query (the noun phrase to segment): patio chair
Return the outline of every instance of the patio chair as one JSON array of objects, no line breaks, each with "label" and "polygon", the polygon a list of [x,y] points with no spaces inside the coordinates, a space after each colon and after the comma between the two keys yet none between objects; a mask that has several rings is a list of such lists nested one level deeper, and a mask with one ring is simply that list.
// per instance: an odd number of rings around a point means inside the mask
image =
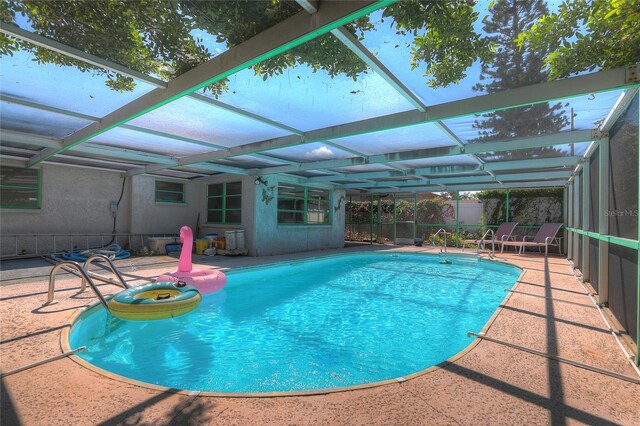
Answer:
[{"label": "patio chair", "polygon": [[[537,248],[545,247],[545,258],[548,254],[548,246],[556,246],[560,249],[560,239],[557,235],[563,225],[562,223],[544,223],[533,237],[529,236],[525,236],[522,241],[505,241],[502,247],[507,246],[513,246],[518,248],[518,253],[520,256],[526,247],[539,247]],[[527,241],[528,238],[532,238],[532,241]]]},{"label": "patio chair", "polygon": [[[509,240],[518,222],[503,222],[498,228],[494,234],[494,243],[500,245],[505,241]],[[481,244],[484,246],[485,242],[490,242],[491,240],[486,238],[488,233],[487,231],[482,239],[471,239],[463,241],[463,252],[466,244],[477,244],[479,249]]]}]

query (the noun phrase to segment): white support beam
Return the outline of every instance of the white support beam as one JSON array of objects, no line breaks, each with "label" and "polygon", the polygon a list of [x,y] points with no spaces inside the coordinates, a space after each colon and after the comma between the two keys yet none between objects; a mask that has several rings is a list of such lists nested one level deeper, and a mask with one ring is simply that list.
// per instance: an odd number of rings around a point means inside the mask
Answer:
[{"label": "white support beam", "polygon": [[354,173],[338,173],[333,175],[321,176],[309,178],[309,182],[321,182],[362,180],[397,177],[431,175],[455,175],[467,173],[472,174],[482,173],[480,167],[468,165],[458,165],[456,166],[438,166],[414,169],[408,169],[400,171],[385,171]]},{"label": "white support beam", "polygon": [[608,132],[613,126],[617,121],[622,114],[623,114],[638,92],[638,87],[634,87],[626,90],[621,94],[616,103],[608,115],[605,119],[599,129],[604,132]]},{"label": "white support beam", "polygon": [[[115,63],[62,44],[55,41],[24,30],[9,24],[0,22],[0,32],[6,35],[19,39],[91,65],[104,69],[116,72],[122,75],[136,79],[160,88],[167,88],[166,82]],[[192,93],[187,96],[193,99],[213,105],[220,108],[282,129],[295,134],[301,134],[304,132],[258,115],[207,97],[201,94]]]},{"label": "white support beam", "polygon": [[[23,106],[39,110],[53,113],[65,116],[82,119],[93,122],[99,122],[100,118],[95,116],[79,113],[73,111],[45,105],[6,95],[0,94],[0,101]],[[136,132],[148,134],[165,138],[177,140],[188,143],[209,147],[218,150],[229,150],[225,146],[172,134],[127,124],[124,124],[119,127]]]},{"label": "white support beam", "polygon": [[195,168],[205,170],[212,171],[237,175],[247,175],[246,169],[236,167],[217,164],[209,163],[196,163],[189,166]]},{"label": "white support beam", "polygon": [[523,183],[518,182],[502,185],[498,183],[470,184],[460,185],[450,185],[443,186],[439,185],[435,185],[419,187],[412,187],[411,189],[403,188],[396,188],[374,189],[364,192],[368,194],[382,193],[413,192],[430,192],[453,191],[475,191],[495,189],[537,188],[548,187],[563,187],[566,182],[565,180],[553,180],[551,181],[535,181]]},{"label": "white support beam", "polygon": [[[300,144],[339,139],[345,137],[416,125],[421,123],[442,121],[453,118],[478,114],[495,110],[500,110],[557,100],[585,94],[612,90],[636,85],[635,81],[627,76],[634,71],[630,68],[618,68],[616,69],[568,78],[460,100],[432,106],[425,112],[414,110],[402,112],[324,128],[306,132],[303,136],[293,135],[261,141],[231,148],[228,153],[210,153],[181,158],[183,163],[204,161],[277,149]],[[144,173],[149,170],[141,170],[135,173]]]},{"label": "white support beam", "polygon": [[[592,190],[593,190],[590,185],[590,163],[588,160],[583,163],[582,174],[582,179],[583,183],[582,188],[582,230],[591,231],[590,218],[590,205],[591,203],[590,198]],[[590,256],[590,237],[583,235],[582,238],[583,243],[582,246],[582,278],[583,282],[588,282],[590,274],[590,266],[589,262]]]},{"label": "white support beam", "polygon": [[[88,143],[75,147],[72,151],[114,158],[124,159],[141,162],[168,165],[175,163],[175,159],[171,157],[127,149],[116,148]],[[31,145],[52,148],[56,148],[61,146],[61,140],[55,138],[47,137],[9,130],[3,130],[0,133],[0,141],[23,145]]]},{"label": "white support beam", "polygon": [[[351,181],[351,180],[374,179],[410,176],[445,176],[466,174],[471,175],[477,175],[483,171],[479,166],[465,165],[453,165],[449,166],[437,166],[413,169],[408,169],[401,172],[395,171],[384,171],[357,173],[337,173],[333,175],[322,176],[309,178],[309,182]],[[570,173],[580,161],[581,157],[573,156],[575,157],[561,157],[491,162],[484,165],[484,170],[497,171],[512,170],[522,170],[546,168],[556,168],[561,167],[566,168]]]},{"label": "white support beam", "polygon": [[251,112],[233,106],[200,94],[191,93],[188,97],[198,101],[204,103],[223,109],[254,120],[286,131],[294,134],[301,135],[305,133],[298,129],[286,125]]},{"label": "white support beam", "polygon": [[[98,135],[144,114],[249,67],[263,60],[270,58],[319,36],[393,2],[393,0],[380,0],[378,1],[346,2],[333,2],[331,8],[327,8],[312,15],[302,12],[293,16],[246,41],[179,76],[167,83],[166,89],[157,88],[101,118],[100,122],[90,124],[64,139],[62,148],[56,150],[47,149],[29,161],[29,167],[88,140]],[[193,162],[207,161],[204,159]]]},{"label": "white support beam", "polygon": [[428,109],[421,99],[416,95],[401,81],[374,55],[352,34],[342,26],[331,31],[333,35],[380,76],[419,111],[424,112]]},{"label": "white support beam", "polygon": [[[425,112],[427,108],[426,104],[415,94],[400,80],[374,55],[352,34],[342,26],[341,28],[334,29],[331,33],[378,74],[401,95],[416,108],[419,112]],[[464,147],[464,142],[441,121],[436,121],[435,125],[453,141],[457,146]],[[479,164],[484,162],[475,155],[471,154],[468,156]]]},{"label": "white support beam", "polygon": [[520,170],[528,168],[551,168],[564,167],[573,170],[577,164],[579,164],[583,157],[573,156],[569,156],[567,157],[559,157],[519,160],[503,161],[486,163],[484,167],[485,170],[497,171],[514,170]]},{"label": "white support beam", "polygon": [[269,167],[250,172],[257,174],[272,174],[292,172],[304,170],[332,168],[366,164],[374,164],[459,155],[466,153],[481,154],[479,153],[498,152],[525,149],[592,141],[600,139],[600,132],[596,130],[577,130],[554,134],[521,139],[504,142],[484,142],[469,144],[463,147],[455,146],[432,148],[417,150],[374,155],[364,158],[355,158],[324,160],[296,165]]},{"label": "white support beam", "polygon": [[[610,209],[609,197],[610,183],[610,142],[608,138],[599,145],[599,185],[597,197],[599,197],[598,222],[599,225],[598,230],[599,235],[609,235],[609,217],[607,214]],[[607,241],[599,240],[598,279],[598,303],[602,305],[609,302],[609,244]]]},{"label": "white support beam", "polygon": [[[567,179],[571,176],[572,170],[565,171],[541,172],[506,174],[498,176],[501,182],[514,181],[527,181],[525,180],[540,181],[554,179]],[[486,175],[473,175],[461,177],[446,177],[429,179],[428,183],[432,185],[472,184],[487,182],[494,182],[494,177]],[[384,181],[369,183],[361,183],[345,184],[341,187],[348,189],[360,188],[364,189],[369,188],[378,188],[392,186],[404,187],[425,185],[425,181],[420,179],[413,179],[404,181]]]},{"label": "white support beam", "polygon": [[318,7],[318,1],[310,0],[295,0],[304,10],[311,14],[315,13],[319,10]]},{"label": "white support beam", "polygon": [[22,145],[29,145],[50,148],[57,148],[61,146],[61,141],[55,138],[37,135],[11,130],[2,129],[0,132],[0,141],[3,142],[12,143]]},{"label": "white support beam", "polygon": [[342,150],[346,152],[348,152],[357,156],[365,158],[367,157],[367,154],[351,149],[337,143],[335,143],[331,141],[323,141],[322,143]]}]

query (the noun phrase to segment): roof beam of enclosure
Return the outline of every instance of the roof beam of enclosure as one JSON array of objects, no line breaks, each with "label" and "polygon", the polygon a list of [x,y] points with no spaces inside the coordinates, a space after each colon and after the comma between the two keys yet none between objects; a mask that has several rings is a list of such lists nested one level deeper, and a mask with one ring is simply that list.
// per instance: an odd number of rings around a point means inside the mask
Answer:
[{"label": "roof beam of enclosure", "polygon": [[[6,102],[67,116],[92,121],[99,121],[98,117],[71,111],[59,108],[47,106],[37,103],[20,99],[10,96],[0,94],[0,101]],[[119,127],[133,131],[176,140],[183,142],[205,146],[221,150],[229,150],[224,146],[194,139],[172,134],[131,125],[126,124]],[[253,157],[261,158],[278,163],[289,164],[299,164],[299,163],[266,155],[255,153]],[[54,145],[47,147],[51,148],[58,148],[62,146],[62,142],[59,141]],[[165,164],[174,164],[171,162],[155,162]],[[74,149],[78,151],[78,145]]]},{"label": "roof beam of enclosure", "polygon": [[378,74],[390,85],[419,111],[424,112],[427,110],[427,106],[401,81],[374,55],[352,34],[345,27],[339,27],[331,31],[332,35],[334,36],[350,50]]},{"label": "roof beam of enclosure", "polygon": [[597,140],[602,137],[598,130],[575,130],[549,135],[518,139],[509,141],[489,142],[484,142],[469,144],[463,147],[455,146],[442,147],[374,155],[364,158],[333,159],[286,166],[278,166],[248,171],[251,173],[268,174],[285,173],[303,170],[322,169],[367,164],[373,164],[413,160],[458,155],[466,153],[478,154],[492,152],[499,152],[553,146]]},{"label": "roof beam of enclosure", "polygon": [[623,114],[638,92],[638,88],[636,87],[634,88],[630,88],[624,91],[621,95],[612,109],[602,124],[600,128],[602,132],[608,132],[613,126],[617,121],[619,117]]},{"label": "roof beam of enclosure", "polygon": [[[75,146],[72,151],[100,156],[133,161],[166,165],[176,165],[176,158],[157,154],[143,152],[135,150],[96,145],[91,143]],[[0,133],[0,137],[3,142],[7,142],[24,145],[32,145],[51,148],[58,148],[62,143],[60,139],[29,134],[27,133],[8,130],[4,130]],[[234,167],[209,163],[194,163],[184,168],[190,168],[243,175],[247,174],[245,169]],[[129,164],[130,168],[135,165]]]},{"label": "roof beam of enclosure", "polygon": [[[412,179],[404,181],[386,181],[367,183],[361,183],[345,184],[341,186],[347,189],[360,188],[364,189],[371,188],[378,188],[392,186],[404,187],[411,186],[420,186],[425,185],[425,183],[437,185],[462,184],[466,183],[471,184],[486,182],[494,182],[494,177],[485,175],[476,175],[474,176],[456,177],[427,179],[427,183],[422,179]],[[568,179],[572,174],[572,170],[564,171],[540,172],[507,174],[499,175],[500,181],[537,180],[544,180],[565,178]]]},{"label": "roof beam of enclosure", "polygon": [[295,0],[301,7],[309,13],[312,14],[317,12],[318,10],[318,1],[310,0]]},{"label": "roof beam of enclosure", "polygon": [[[428,108],[426,104],[416,95],[400,80],[374,55],[352,34],[342,26],[331,31],[332,34],[364,62],[378,74],[401,95],[419,111],[426,112]],[[455,144],[462,147],[465,144],[441,121],[436,121],[435,125],[441,129]],[[468,155],[479,164],[483,164],[483,161],[473,154]]]},{"label": "roof beam of enclosure", "polygon": [[[166,88],[168,83],[145,74],[129,69],[118,64],[78,50],[22,29],[0,22],[0,32],[13,37],[56,52],[68,57],[79,60],[92,65],[143,81],[160,88]],[[302,135],[303,131],[294,128],[258,115],[207,97],[201,94],[191,93],[186,96],[198,101],[209,104],[251,119],[276,127],[294,134]],[[135,129],[142,129],[135,126],[124,125],[120,127]],[[92,117],[91,121],[99,121],[98,117]]]},{"label": "roof beam of enclosure", "polygon": [[[599,128],[604,134],[608,134],[609,131],[617,121],[619,118],[626,110],[638,92],[638,88],[629,88],[622,93],[609,113]],[[588,148],[584,154],[584,158],[588,159],[595,151],[599,144],[598,142],[593,142]],[[574,175],[577,175],[582,168],[584,163],[581,163],[575,168]]]},{"label": "roof beam of enclosure", "polygon": [[[167,164],[171,164],[175,163],[175,159],[171,157],[156,154],[146,153],[134,150],[94,145],[89,143],[74,148],[73,151],[90,154],[93,154],[102,156],[150,163]],[[47,137],[9,130],[3,130],[0,134],[1,142],[6,142],[24,145],[33,145],[48,148],[59,148],[62,143],[60,139]]]},{"label": "roof beam of enclosure", "polygon": [[[476,175],[483,170],[478,166],[468,165],[453,165],[449,166],[437,166],[404,170],[403,172],[391,171],[366,172],[362,173],[341,173],[334,175],[314,177],[308,179],[309,183],[320,182],[325,182],[345,180],[354,180],[384,178],[412,176],[443,176],[467,174]],[[563,167],[572,170],[580,162],[581,157],[574,156],[572,157],[560,157],[536,159],[503,161],[486,163],[483,169],[493,171],[516,170],[520,170],[544,168],[556,168]]]},{"label": "roof beam of enclosure", "polygon": [[[314,130],[305,133],[302,137],[292,135],[261,141],[230,148],[229,152],[214,152],[183,157],[180,163],[198,162],[277,149],[308,143],[339,139],[345,137],[410,126],[428,122],[440,121],[465,116],[568,98],[585,94],[613,90],[637,84],[631,76],[633,69],[625,67],[548,82],[431,106],[427,112],[412,110]],[[154,165],[147,169],[128,172],[132,175],[153,171]]]},{"label": "roof beam of enclosure", "polygon": [[[167,82],[133,70],[118,64],[87,53],[47,38],[0,21],[0,32],[6,35],[19,39],[91,65],[142,81],[159,88],[167,88]],[[267,124],[277,127],[295,134],[301,134],[304,132],[301,131],[261,116],[224,103],[200,94],[192,93],[186,96],[261,122]]]},{"label": "roof beam of enclosure", "polygon": [[235,73],[326,33],[337,27],[352,21],[371,12],[394,2],[396,0],[379,0],[377,1],[349,2],[332,2],[331,7],[326,7],[312,15],[301,12],[268,29],[246,41],[173,79],[167,83],[166,89],[157,88],[101,118],[100,122],[92,123],[66,137],[61,148],[56,150],[47,149],[30,160],[27,166],[32,166],[122,124]]},{"label": "roof beam of enclosure", "polygon": [[554,180],[550,181],[515,182],[502,184],[496,183],[466,184],[467,185],[430,185],[426,186],[409,188],[381,189],[377,188],[362,192],[368,194],[382,193],[415,192],[430,192],[453,191],[472,191],[496,189],[536,188],[545,187],[562,187],[566,184],[566,180]]},{"label": "roof beam of enclosure", "polygon": [[[93,116],[46,105],[25,100],[2,94],[0,94],[0,101],[4,102],[28,107],[57,114],[86,120],[94,122],[99,122],[101,118]],[[228,150],[228,147],[212,143],[159,131],[149,129],[127,124],[125,124],[119,127],[136,132],[177,140],[188,143],[209,147],[218,150]]]}]

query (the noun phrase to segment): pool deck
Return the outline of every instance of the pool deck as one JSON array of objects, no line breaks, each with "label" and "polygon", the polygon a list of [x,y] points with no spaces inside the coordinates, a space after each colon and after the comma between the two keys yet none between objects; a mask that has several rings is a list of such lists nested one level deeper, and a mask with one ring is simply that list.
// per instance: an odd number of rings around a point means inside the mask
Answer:
[{"label": "pool deck", "polygon": [[[486,329],[487,337],[550,354],[551,358],[480,338],[452,362],[405,381],[376,387],[321,395],[260,398],[217,397],[157,390],[117,380],[87,369],[68,357],[2,378],[1,425],[111,425],[120,424],[159,425],[272,425],[474,425],[493,424],[559,425],[563,424],[640,425],[640,384],[552,359],[560,357],[634,378],[639,378],[571,269],[569,262],[561,257],[532,254],[519,256],[511,253],[497,256],[526,270]],[[60,337],[66,323],[76,310],[96,301],[92,292],[78,293],[80,279],[61,273],[56,281],[56,304],[45,305],[50,267],[34,263],[3,271],[0,283],[0,369],[4,372],[62,353]],[[433,252],[432,247],[366,246],[260,258],[244,257],[194,257],[194,266],[232,268],[340,253],[375,250]],[[120,260],[117,265],[131,284],[143,284],[163,272],[176,270],[177,260],[167,256]],[[117,292],[121,288],[103,283],[100,288],[105,295]],[[635,351],[629,339],[623,335],[624,345],[629,352]]]}]

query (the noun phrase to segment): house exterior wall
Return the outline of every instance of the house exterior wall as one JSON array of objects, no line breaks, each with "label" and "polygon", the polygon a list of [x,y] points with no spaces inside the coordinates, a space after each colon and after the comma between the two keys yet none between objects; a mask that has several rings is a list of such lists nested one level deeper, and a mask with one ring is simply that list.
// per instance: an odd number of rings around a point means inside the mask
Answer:
[{"label": "house exterior wall", "polygon": [[[3,235],[10,234],[28,234],[111,233],[113,228],[113,217],[110,210],[110,203],[119,199],[124,178],[121,173],[49,164],[43,164],[41,168],[41,209],[2,209],[0,220]],[[131,209],[131,189],[126,185],[119,209],[126,212]],[[128,215],[118,215],[117,232],[128,232],[130,225]]]},{"label": "house exterior wall", "polygon": [[[198,218],[198,214],[201,203],[200,184],[179,180],[174,180],[170,178],[139,175],[129,178],[133,196],[130,209],[122,212],[129,215],[131,224],[130,233],[135,234],[179,234],[180,227],[187,225],[191,226],[194,231]],[[155,202],[155,180],[168,181],[174,181],[184,183],[185,203]]]},{"label": "house exterior wall", "polygon": [[[122,173],[50,164],[41,165],[41,208],[32,210],[24,209],[3,209],[0,216],[2,255],[10,255],[15,252],[16,239],[9,236],[16,234],[45,235],[49,234],[68,235],[100,234],[110,236],[113,228],[113,217],[110,207],[112,202],[118,200],[124,187],[116,218],[116,234],[178,234],[181,226],[189,225],[197,236],[216,233],[222,236],[229,230],[244,230],[246,246],[252,256],[274,255],[302,251],[343,247],[344,242],[345,204],[345,193],[341,190],[331,190],[331,225],[277,225],[277,187],[279,182],[276,176],[269,177],[266,184],[255,184],[255,177],[226,175],[192,182],[177,180],[185,185],[185,203],[164,203],[155,201],[155,180],[173,181],[169,178],[140,175],[126,178]],[[242,204],[241,225],[207,224],[207,184],[216,183],[242,181]],[[18,253],[24,248],[27,254],[35,254],[34,240],[30,238],[20,242]],[[81,241],[60,242],[56,251],[74,246],[84,247],[83,237]],[[54,251],[52,247],[39,247],[39,252]],[[101,244],[99,239],[88,243],[92,246]],[[39,245],[44,240],[39,238]]]},{"label": "house exterior wall", "polygon": [[277,176],[269,176],[266,185],[258,185],[255,194],[255,227],[253,235],[254,243],[250,254],[256,256],[264,256],[331,248],[339,248],[344,246],[345,202],[345,192],[341,190],[331,190],[331,208],[332,219],[330,225],[277,225],[277,188],[279,182]]}]

